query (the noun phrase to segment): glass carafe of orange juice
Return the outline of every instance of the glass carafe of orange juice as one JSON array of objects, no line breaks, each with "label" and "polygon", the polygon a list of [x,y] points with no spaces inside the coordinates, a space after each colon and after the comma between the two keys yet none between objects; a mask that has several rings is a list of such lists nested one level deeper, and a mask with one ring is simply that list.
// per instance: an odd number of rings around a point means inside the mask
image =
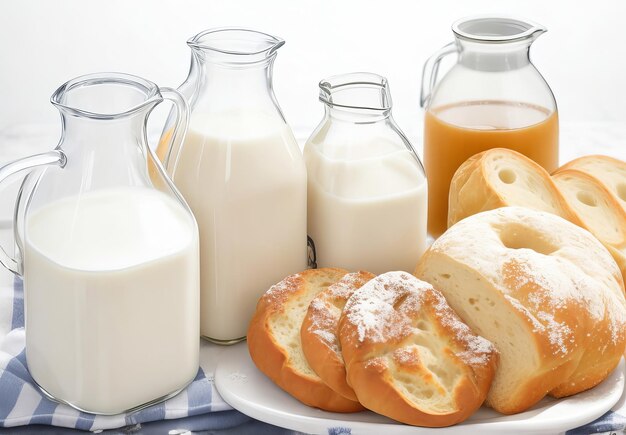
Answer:
[{"label": "glass carafe of orange juice", "polygon": [[[428,195],[429,203],[428,228],[431,235],[436,237],[446,230],[449,186],[455,171],[468,157],[491,148],[504,147],[521,152],[552,172],[558,165],[558,120],[556,103],[551,89],[530,60],[529,49],[536,38],[547,30],[543,27],[528,21],[512,18],[482,16],[459,20],[451,26],[456,40],[435,53],[425,64],[422,79],[421,105],[425,108],[424,141],[424,157],[429,189]],[[457,62],[438,83],[437,76],[440,62],[445,56],[457,54]]]}]

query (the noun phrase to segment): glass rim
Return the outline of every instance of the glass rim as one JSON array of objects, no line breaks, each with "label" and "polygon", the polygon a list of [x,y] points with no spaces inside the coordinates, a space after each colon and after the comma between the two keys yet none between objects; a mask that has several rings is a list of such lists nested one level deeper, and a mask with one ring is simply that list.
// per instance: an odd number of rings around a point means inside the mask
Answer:
[{"label": "glass rim", "polygon": [[[476,15],[459,19],[452,24],[452,30],[455,36],[461,39],[469,41],[492,43],[506,43],[526,40],[533,37],[537,33],[543,33],[547,31],[545,27],[535,22],[523,18],[506,15]],[[473,32],[469,31],[468,27],[480,25],[499,25],[511,29],[511,32],[504,33],[480,34],[480,32]]]},{"label": "glass rim", "polygon": [[[274,54],[276,50],[286,43],[283,39],[261,31],[243,27],[220,27],[204,30],[187,40],[187,45],[191,48],[215,52],[228,55],[239,56],[253,56],[266,53],[268,58]],[[224,35],[227,34],[248,34],[257,38],[257,42],[265,42],[266,44],[255,50],[239,50],[220,46],[217,39],[211,42],[210,37]]]},{"label": "glass rim", "polygon": [[[330,107],[336,107],[348,109],[381,112],[389,111],[392,107],[391,97],[389,91],[388,80],[383,76],[374,73],[366,72],[354,72],[349,73],[334,75],[324,79],[319,82],[320,93],[319,98],[322,102]],[[332,93],[343,89],[354,88],[360,88],[376,87],[380,89],[383,97],[380,106],[376,107],[372,106],[345,104],[335,103],[332,98]]]},{"label": "glass rim", "polygon": [[[141,77],[130,74],[115,72],[100,72],[79,76],[68,81],[61,85],[51,96],[50,101],[55,107],[72,114],[76,116],[94,119],[117,119],[134,114],[155,103],[163,100],[159,87],[154,83]],[[83,109],[74,106],[67,103],[67,95],[75,89],[91,86],[105,85],[103,84],[113,84],[131,87],[144,93],[145,99],[141,102],[122,111],[115,113],[102,113]]]}]

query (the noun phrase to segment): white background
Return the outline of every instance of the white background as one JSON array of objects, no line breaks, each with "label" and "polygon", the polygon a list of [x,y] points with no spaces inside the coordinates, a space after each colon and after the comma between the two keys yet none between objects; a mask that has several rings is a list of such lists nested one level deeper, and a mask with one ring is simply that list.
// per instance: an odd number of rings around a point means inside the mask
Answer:
[{"label": "white background", "polygon": [[[418,101],[422,64],[432,52],[452,40],[450,24],[460,17],[484,13],[502,13],[519,15],[543,24],[550,30],[535,42],[531,53],[533,61],[552,87],[558,103],[562,124],[606,122],[624,122],[626,118],[626,5],[624,1],[525,0],[521,1],[497,0],[370,1],[366,0],[310,1],[294,0],[116,0],[98,1],[76,0],[0,0],[0,132],[20,132],[19,126],[25,123],[50,124],[52,140],[42,148],[54,148],[57,133],[58,115],[49,102],[50,95],[60,84],[78,75],[102,71],[121,71],[143,76],[163,86],[178,86],[187,75],[190,54],[185,40],[203,29],[221,26],[243,26],[258,29],[284,38],[287,44],[280,49],[275,68],[275,90],[286,117],[298,134],[306,136],[319,121],[323,110],[317,99],[317,82],[326,76],[350,71],[370,71],[384,75],[389,79],[394,102],[394,115],[401,128],[414,140],[416,149],[421,150],[422,116]],[[0,156],[8,154],[12,137],[10,133],[0,145]]]}]

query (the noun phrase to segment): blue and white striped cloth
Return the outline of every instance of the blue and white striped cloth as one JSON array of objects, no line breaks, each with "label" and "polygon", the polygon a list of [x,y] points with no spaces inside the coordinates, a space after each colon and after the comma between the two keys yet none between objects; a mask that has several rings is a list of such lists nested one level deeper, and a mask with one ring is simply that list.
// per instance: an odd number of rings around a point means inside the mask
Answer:
[{"label": "blue and white striped cloth", "polygon": [[28,425],[47,425],[92,431],[111,429],[162,420],[180,419],[185,417],[202,416],[206,418],[189,420],[194,425],[188,429],[201,430],[230,428],[248,423],[251,419],[235,411],[220,397],[212,381],[212,376],[207,376],[200,368],[194,381],[182,392],[173,398],[161,403],[136,412],[111,416],[103,416],[80,412],[66,405],[56,403],[44,397],[35,385],[27,369],[25,354],[23,291],[22,280],[16,279],[13,287],[0,287],[0,428],[4,428]]},{"label": "blue and white striped cloth", "polygon": [[[296,432],[268,425],[252,419],[232,409],[219,395],[212,381],[212,375],[207,376],[200,368],[194,381],[182,392],[175,397],[164,402],[136,412],[111,416],[101,416],[80,412],[66,405],[56,403],[44,397],[36,387],[27,369],[24,348],[25,341],[24,334],[23,285],[21,280],[16,279],[13,287],[0,287],[0,428],[14,428],[29,425],[44,425],[92,431],[106,430],[143,424],[146,428],[151,427],[155,432],[166,433],[174,428],[197,431],[210,430],[216,434],[258,435],[265,434],[292,435]],[[626,397],[622,397],[615,407],[597,420],[583,427],[570,430],[566,435],[610,434],[626,433]],[[347,428],[328,428],[329,435],[350,435],[351,431]],[[31,433],[21,431],[17,433]]]}]

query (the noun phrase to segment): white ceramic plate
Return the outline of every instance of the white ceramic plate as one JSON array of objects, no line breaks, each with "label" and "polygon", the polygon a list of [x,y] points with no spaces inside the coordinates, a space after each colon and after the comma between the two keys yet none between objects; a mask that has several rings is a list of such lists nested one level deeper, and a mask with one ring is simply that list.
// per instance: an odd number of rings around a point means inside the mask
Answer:
[{"label": "white ceramic plate", "polygon": [[[215,373],[216,386],[223,399],[234,408],[253,418],[275,425],[307,433],[328,434],[328,428],[350,428],[352,435],[365,434],[378,435],[383,434],[387,435],[406,434],[409,427],[369,411],[350,414],[331,413],[312,408],[302,404],[279,388],[253,365],[245,342],[226,349],[220,355]],[[506,416],[483,407],[467,420],[459,425],[434,430],[429,428],[411,427],[410,434],[438,433],[447,434],[555,434],[580,426],[592,421],[605,413],[619,400],[623,392],[625,364],[623,358],[619,366],[604,382],[592,389],[572,397],[558,400],[546,398],[530,410],[516,415]]]}]

